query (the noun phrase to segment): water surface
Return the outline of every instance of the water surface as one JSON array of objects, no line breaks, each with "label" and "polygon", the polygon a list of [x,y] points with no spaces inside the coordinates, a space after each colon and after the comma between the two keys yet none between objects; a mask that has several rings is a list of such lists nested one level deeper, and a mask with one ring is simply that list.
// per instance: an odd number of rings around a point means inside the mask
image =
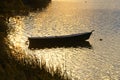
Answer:
[{"label": "water surface", "polygon": [[[10,29],[9,28],[7,39],[8,37],[8,45],[11,50],[12,50],[12,55],[14,55],[20,59],[20,56],[16,56],[22,53],[22,57],[29,56],[30,56],[32,59],[34,55],[40,62],[44,58],[46,62],[46,65],[49,69],[52,65],[56,70],[56,67],[60,67],[63,75],[66,72],[70,78],[71,77],[74,80],[87,80],[85,79],[92,80],[119,80],[120,78],[120,47],[120,11],[117,4],[117,6],[110,1],[108,1],[109,5],[106,6],[105,3],[99,3],[99,5],[96,5],[99,1],[95,3],[95,1],[91,2],[92,1],[86,3],[82,2],[60,2],[54,1],[48,6],[49,7],[41,12],[37,11],[38,12],[32,12],[27,16],[19,16],[11,17],[10,16],[8,25]],[[88,42],[92,45],[92,49],[91,49],[84,47],[67,47],[69,48],[62,47],[39,49],[32,50],[28,49],[28,44],[27,46],[26,41],[28,41],[28,37],[57,36],[73,34],[91,31],[91,30],[95,30],[95,32],[91,36]]]}]

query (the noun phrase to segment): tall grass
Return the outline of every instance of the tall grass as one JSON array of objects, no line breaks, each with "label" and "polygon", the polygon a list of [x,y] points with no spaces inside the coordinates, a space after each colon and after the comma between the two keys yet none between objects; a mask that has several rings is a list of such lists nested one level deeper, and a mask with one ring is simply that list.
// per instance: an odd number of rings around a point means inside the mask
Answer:
[{"label": "tall grass", "polygon": [[6,43],[7,38],[6,40],[8,25],[7,27],[6,21],[6,17],[0,17],[0,28],[2,28],[2,30],[0,32],[0,45],[1,43],[0,48],[0,80],[70,80],[72,79],[68,78],[66,74],[60,74],[62,73],[60,68],[58,67],[55,71],[54,67],[46,67],[46,63],[44,59],[45,58],[41,58],[41,62],[35,57],[37,56],[23,56],[24,52],[24,51],[20,53],[14,51],[14,54],[15,52],[17,57],[16,57],[12,55],[13,50],[11,50],[8,46],[9,43]]}]

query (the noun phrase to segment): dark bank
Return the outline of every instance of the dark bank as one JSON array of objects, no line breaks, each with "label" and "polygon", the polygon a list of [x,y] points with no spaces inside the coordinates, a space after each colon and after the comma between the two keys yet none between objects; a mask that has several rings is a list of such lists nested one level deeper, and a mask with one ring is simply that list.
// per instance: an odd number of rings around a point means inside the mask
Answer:
[{"label": "dark bank", "polygon": [[[21,55],[25,53],[24,52],[19,54],[16,52],[10,49],[10,47],[8,45],[10,44],[7,39],[8,34],[9,30],[9,28],[7,24],[9,17],[19,15],[28,15],[29,11],[34,11],[38,9],[41,10],[43,8],[47,7],[51,0],[2,0],[4,1],[0,1],[0,80],[70,80],[67,76],[63,75],[61,75],[61,72],[59,68],[58,67],[56,71],[53,71],[53,74],[50,73],[46,67],[46,63],[43,58],[42,61],[41,59],[42,63],[39,63],[37,59],[35,60],[34,58],[34,60],[27,57],[16,59],[18,58],[14,58],[16,57],[12,55],[12,52],[15,52],[16,56],[23,56]],[[54,69],[52,66],[51,69]],[[41,68],[40,66],[41,64]]]},{"label": "dark bank", "polygon": [[0,14],[3,15],[11,16],[12,14],[12,16],[19,15],[24,15],[24,16],[29,14],[29,12],[38,10],[42,10],[42,9],[47,7],[51,1],[52,0],[2,0],[4,1],[0,1]]}]

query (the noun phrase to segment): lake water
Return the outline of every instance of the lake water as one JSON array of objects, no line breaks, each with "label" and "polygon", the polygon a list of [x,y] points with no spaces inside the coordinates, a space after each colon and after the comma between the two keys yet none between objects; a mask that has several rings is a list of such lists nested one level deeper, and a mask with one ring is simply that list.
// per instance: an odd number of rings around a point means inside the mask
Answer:
[{"label": "lake water", "polygon": [[[9,47],[12,51],[12,55],[16,57],[16,58],[20,60],[25,57],[28,56],[34,60],[34,58],[37,58],[40,63],[42,60],[45,60],[47,68],[52,72],[52,70],[50,70],[50,67],[54,66],[54,70],[58,67],[62,70],[62,74],[67,73],[69,77],[70,77],[74,80],[119,80],[120,78],[120,12],[119,5],[117,5],[117,2],[113,3],[112,0],[110,1],[105,1],[105,3],[101,1],[96,1],[92,0],[94,1],[66,2],[58,1],[54,1],[50,3],[48,7],[42,11],[31,12],[28,16],[19,16],[11,17],[10,16],[8,25],[10,29],[9,29],[7,38],[9,43],[8,45]],[[38,37],[67,35],[72,34],[85,32],[92,31],[90,30],[95,30],[95,31],[91,36],[89,40],[88,40],[92,47],[91,48],[83,47],[67,47],[69,48],[61,47],[52,48],[38,49],[28,49],[28,44],[27,46],[26,41],[28,41],[28,37]],[[26,61],[30,64],[30,60]],[[21,56],[18,55],[23,55]]]}]

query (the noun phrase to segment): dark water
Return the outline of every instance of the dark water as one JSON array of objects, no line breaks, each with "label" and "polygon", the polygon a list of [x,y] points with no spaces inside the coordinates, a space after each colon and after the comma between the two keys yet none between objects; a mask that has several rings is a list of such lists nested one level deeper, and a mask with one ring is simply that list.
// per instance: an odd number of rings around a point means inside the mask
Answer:
[{"label": "dark water", "polygon": [[[46,62],[46,65],[48,69],[53,66],[55,71],[57,67],[60,67],[63,75],[66,71],[68,75],[68,76],[72,78],[74,80],[87,80],[85,79],[92,80],[119,80],[120,78],[120,25],[120,14],[119,5],[115,6],[117,3],[112,4],[112,2],[108,1],[109,5],[106,3],[101,3],[93,1],[93,2],[62,2],[53,1],[48,7],[48,8],[39,13],[39,11],[34,13],[34,12],[31,13],[27,16],[19,16],[11,17],[10,16],[8,25],[10,29],[9,29],[7,38],[9,43],[8,45],[9,47],[12,51],[12,55],[15,55],[15,57],[20,59],[20,56],[16,56],[21,53],[23,53],[21,57],[25,57],[27,56],[34,59],[34,55],[41,63],[41,58],[44,58]],[[39,49],[32,50],[28,49],[28,44],[27,46],[26,41],[28,41],[28,37],[56,36],[72,34],[83,32],[92,31],[90,30],[95,30],[95,31],[91,36],[89,40],[90,45],[92,45],[91,49],[84,47],[62,47]]]}]

